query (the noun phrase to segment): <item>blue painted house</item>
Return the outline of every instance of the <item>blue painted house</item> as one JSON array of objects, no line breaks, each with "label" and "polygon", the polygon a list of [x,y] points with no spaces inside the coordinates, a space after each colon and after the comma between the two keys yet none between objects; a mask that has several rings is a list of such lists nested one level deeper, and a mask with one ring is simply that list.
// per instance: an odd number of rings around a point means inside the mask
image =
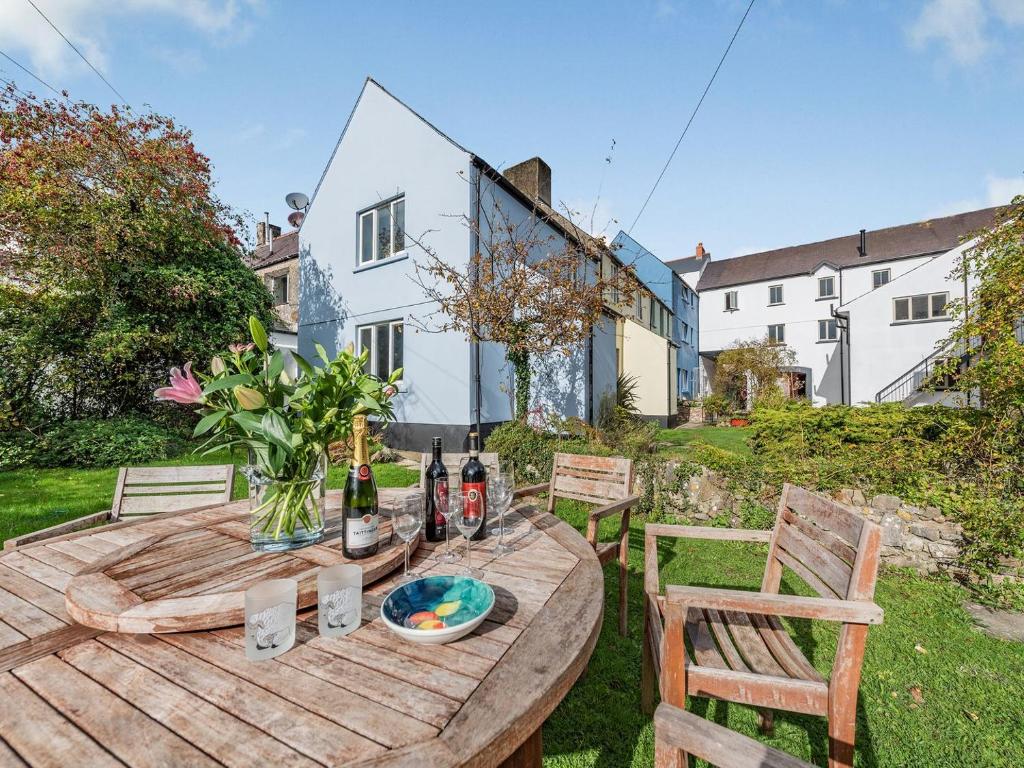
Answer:
[{"label": "blue painted house", "polygon": [[675,361],[675,388],[678,399],[690,399],[698,396],[698,347],[699,297],[691,286],[667,264],[653,254],[624,231],[620,231],[612,243],[612,249],[622,263],[632,267],[638,280],[672,310],[671,341],[676,348]]}]

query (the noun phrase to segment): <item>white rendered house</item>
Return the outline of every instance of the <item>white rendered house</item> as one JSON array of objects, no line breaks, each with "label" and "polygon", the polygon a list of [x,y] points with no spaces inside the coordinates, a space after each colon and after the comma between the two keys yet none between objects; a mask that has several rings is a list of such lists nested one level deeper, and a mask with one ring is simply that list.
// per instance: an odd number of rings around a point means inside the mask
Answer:
[{"label": "white rendered house", "polygon": [[708,261],[696,286],[700,297],[700,354],[703,391],[708,393],[717,354],[739,341],[768,338],[792,348],[796,359],[785,383],[792,397],[807,396],[815,405],[891,401],[915,403],[952,399],[948,393],[927,394],[920,391],[935,361],[950,352],[939,346],[951,329],[947,303],[970,288],[950,277],[967,237],[993,224],[996,207],[718,261]]}]

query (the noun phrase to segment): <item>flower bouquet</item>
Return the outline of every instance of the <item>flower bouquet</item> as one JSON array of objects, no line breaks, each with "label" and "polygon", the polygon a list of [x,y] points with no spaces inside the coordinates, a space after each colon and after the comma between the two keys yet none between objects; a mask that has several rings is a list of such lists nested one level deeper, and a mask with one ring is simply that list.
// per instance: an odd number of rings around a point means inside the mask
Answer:
[{"label": "flower bouquet", "polygon": [[350,436],[354,414],[372,414],[383,420],[394,419],[391,401],[402,371],[397,369],[386,382],[364,372],[368,351],[356,356],[350,346],[332,360],[321,345],[314,345],[322,364],[315,367],[297,353],[291,353],[299,371],[294,379],[286,371],[283,351],[269,349],[266,330],[256,318],[249,318],[252,343],[231,345],[227,354],[212,358],[209,375],[193,372],[189,363],[170,372],[171,386],[156,390],[156,398],[199,406],[200,418],[193,435],[207,439],[195,452],[206,454],[228,447],[246,447],[250,463],[243,471],[250,484],[250,533],[253,549],[270,551],[283,550],[309,545],[322,539],[324,528],[323,503],[327,445]]}]

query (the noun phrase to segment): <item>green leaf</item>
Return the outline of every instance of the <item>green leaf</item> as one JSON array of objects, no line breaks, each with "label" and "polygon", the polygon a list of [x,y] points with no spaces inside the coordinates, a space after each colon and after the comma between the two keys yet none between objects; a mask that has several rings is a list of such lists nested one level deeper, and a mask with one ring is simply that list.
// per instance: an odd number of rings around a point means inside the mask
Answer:
[{"label": "green leaf", "polygon": [[262,434],[262,422],[260,417],[248,411],[231,414],[230,418],[234,421],[248,433],[257,435]]},{"label": "green leaf", "polygon": [[388,383],[393,383],[401,379],[404,372],[404,366],[394,370],[388,380]]},{"label": "green leaf", "polygon": [[272,381],[280,375],[284,368],[284,358],[282,353],[280,350],[276,350],[271,357],[268,367],[268,380]]},{"label": "green leaf", "polygon": [[249,321],[249,325],[250,331],[253,341],[260,350],[265,353],[267,351],[268,339],[266,331],[261,322],[254,316],[250,316]]},{"label": "green leaf", "polygon": [[331,361],[325,349],[319,342],[313,344],[318,355],[321,359],[326,365],[330,365]]},{"label": "green leaf", "polygon": [[206,385],[203,390],[203,395],[206,396],[214,392],[240,385],[252,384],[256,383],[253,375],[242,373],[227,376],[223,378],[219,378]]},{"label": "green leaf", "polygon": [[300,370],[304,375],[312,377],[313,375],[313,368],[307,360],[296,352],[292,352],[292,356]]},{"label": "green leaf", "polygon": [[217,410],[203,417],[196,426],[193,433],[193,437],[197,437],[204,434],[216,425],[220,423],[228,412],[224,410]]},{"label": "green leaf", "polygon": [[262,416],[261,426],[263,433],[269,441],[282,448],[289,454],[292,452],[292,433],[286,421],[278,412],[272,410],[267,412]]}]

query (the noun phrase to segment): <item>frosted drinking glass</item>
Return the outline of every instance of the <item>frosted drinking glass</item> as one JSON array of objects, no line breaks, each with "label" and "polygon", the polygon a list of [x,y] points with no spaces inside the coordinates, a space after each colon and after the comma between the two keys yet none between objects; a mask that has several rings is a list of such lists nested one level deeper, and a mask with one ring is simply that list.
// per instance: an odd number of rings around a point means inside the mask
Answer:
[{"label": "frosted drinking glass", "polygon": [[294,645],[297,601],[297,582],[293,579],[275,579],[259,584],[245,591],[245,627],[246,655],[250,660],[257,661],[271,659],[286,652]]},{"label": "frosted drinking glass", "polygon": [[327,637],[340,637],[348,634],[360,626],[361,614],[362,568],[358,565],[350,564],[342,564],[321,569],[317,577],[318,597],[318,624],[320,635]]}]

